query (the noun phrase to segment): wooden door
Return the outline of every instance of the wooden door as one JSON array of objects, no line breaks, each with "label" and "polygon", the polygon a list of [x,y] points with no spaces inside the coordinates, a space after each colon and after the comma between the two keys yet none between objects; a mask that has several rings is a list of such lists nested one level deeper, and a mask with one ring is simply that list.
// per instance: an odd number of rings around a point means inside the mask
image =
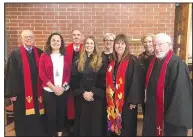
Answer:
[{"label": "wooden door", "polygon": [[188,4],[176,4],[175,17],[174,37],[174,52],[178,55],[184,60],[187,62],[185,63],[191,62],[192,50],[191,51],[192,43],[192,35],[191,37],[192,31],[192,4],[186,3]]}]

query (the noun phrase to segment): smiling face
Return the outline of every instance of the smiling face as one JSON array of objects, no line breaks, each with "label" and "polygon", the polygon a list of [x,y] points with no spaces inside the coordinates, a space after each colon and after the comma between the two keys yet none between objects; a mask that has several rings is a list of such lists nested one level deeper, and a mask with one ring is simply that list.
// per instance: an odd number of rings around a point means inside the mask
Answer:
[{"label": "smiling face", "polygon": [[23,44],[23,45],[28,46],[32,46],[34,42],[34,35],[32,31],[30,30],[24,30],[21,35],[21,40]]},{"label": "smiling face", "polygon": [[104,41],[105,48],[110,49],[112,49],[113,48],[114,40],[113,36],[110,35],[106,37]]},{"label": "smiling face", "polygon": [[73,43],[76,44],[80,44],[82,40],[82,35],[80,31],[78,30],[73,30],[72,35]]},{"label": "smiling face", "polygon": [[93,40],[89,38],[88,38],[85,43],[85,50],[87,53],[88,54],[92,54],[94,52],[95,44]]},{"label": "smiling face", "polygon": [[61,39],[59,35],[53,35],[51,39],[50,43],[52,50],[59,50],[61,46]]},{"label": "smiling face", "polygon": [[171,42],[169,42],[160,35],[156,36],[153,40],[153,46],[155,54],[156,57],[159,58],[164,58],[165,56],[171,48]]},{"label": "smiling face", "polygon": [[115,42],[115,52],[116,52],[118,56],[122,56],[124,54],[126,47],[126,43],[124,41],[120,40],[116,41]]},{"label": "smiling face", "polygon": [[153,48],[152,37],[150,36],[148,36],[144,38],[143,43],[145,50],[145,51],[150,52],[154,51],[153,50]]}]

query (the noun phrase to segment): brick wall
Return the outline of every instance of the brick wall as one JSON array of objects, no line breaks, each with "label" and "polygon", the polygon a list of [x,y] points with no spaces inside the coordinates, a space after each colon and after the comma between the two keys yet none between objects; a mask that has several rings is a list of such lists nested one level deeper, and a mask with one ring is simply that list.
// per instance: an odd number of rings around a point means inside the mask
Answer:
[{"label": "brick wall", "polygon": [[[150,33],[154,33],[163,32],[167,33],[173,37],[174,29],[175,8],[175,4],[120,4],[54,4],[32,4],[34,3],[26,4],[10,4],[6,3],[5,6],[5,28],[6,44],[8,51],[8,53],[16,47],[20,42],[19,38],[20,34],[23,29],[30,29],[34,31],[36,38],[36,43],[41,49],[45,49],[45,45],[48,35],[53,31],[57,31],[61,32],[65,40],[65,43],[68,44],[71,40],[71,29],[79,29],[83,32],[84,36],[92,35],[96,38],[98,43],[101,48],[103,47],[102,39],[104,33],[108,32],[112,32],[116,34],[122,33],[126,34],[130,38],[140,39],[143,34]],[[132,44],[131,48],[131,52],[137,55],[143,51],[143,47],[140,42]]]}]

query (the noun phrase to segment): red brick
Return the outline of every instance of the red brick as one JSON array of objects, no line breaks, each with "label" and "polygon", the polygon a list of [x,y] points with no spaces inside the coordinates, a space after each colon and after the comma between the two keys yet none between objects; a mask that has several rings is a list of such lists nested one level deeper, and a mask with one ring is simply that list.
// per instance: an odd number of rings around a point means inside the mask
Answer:
[{"label": "red brick", "polygon": [[[102,40],[104,32],[111,32],[116,34],[123,33],[132,38],[141,38],[141,36],[147,33],[152,33],[165,32],[173,37],[174,30],[175,12],[175,4],[132,4],[115,4],[93,4],[95,3],[87,4],[81,4],[76,3],[66,4],[54,4],[50,3],[48,4],[44,3],[36,4],[27,3],[23,4],[5,4],[5,15],[6,37],[6,41],[8,48],[8,52],[14,49],[20,42],[19,38],[22,29],[31,29],[35,31],[36,37],[36,43],[40,48],[45,49],[45,44],[50,33],[54,31],[58,31],[62,33],[66,44],[72,41],[71,37],[71,33],[72,29],[81,29],[85,37],[91,35],[95,36],[99,45],[100,49],[103,49],[103,44]],[[131,43],[131,50],[133,54],[137,55],[143,51],[143,46],[139,43],[135,44]]]}]

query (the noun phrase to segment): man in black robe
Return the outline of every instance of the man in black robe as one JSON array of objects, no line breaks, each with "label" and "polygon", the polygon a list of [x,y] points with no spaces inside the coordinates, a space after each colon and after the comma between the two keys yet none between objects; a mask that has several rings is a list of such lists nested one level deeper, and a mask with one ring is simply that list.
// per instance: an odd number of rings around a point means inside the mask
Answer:
[{"label": "man in black robe", "polygon": [[[173,53],[172,50],[171,38],[167,35],[163,33],[160,33],[154,36],[153,42],[155,55],[156,56],[151,62],[148,69],[146,77],[146,107],[144,123],[143,128],[143,135],[146,136],[186,136],[188,129],[192,129],[192,85],[190,80],[189,71],[186,63]],[[161,124],[159,126],[158,124],[161,120]],[[165,68],[165,72],[163,71]]]},{"label": "man in black robe", "polygon": [[[78,98],[72,96],[72,94],[71,94],[74,89],[76,89],[79,84],[78,78],[76,76],[76,71],[74,66],[76,65],[77,60],[79,56],[79,53],[82,47],[82,34],[80,30],[75,29],[75,30],[72,31],[72,38],[73,42],[68,45],[66,49],[67,53],[69,53],[70,57],[70,61],[72,62],[71,76],[70,83],[70,87],[68,99],[68,105],[67,103],[68,111],[67,117],[68,121],[68,125],[67,129],[70,135],[77,133],[80,127],[75,122],[74,124],[74,119],[79,119],[79,115],[78,112],[80,112],[81,108],[80,103]],[[73,131],[77,130],[76,131],[76,132]],[[75,111],[77,112],[76,114]],[[76,108],[76,110],[74,109]]]},{"label": "man in black robe", "polygon": [[[38,62],[37,58],[40,57],[40,56],[42,52],[39,48],[32,46],[34,43],[34,35],[32,31],[30,30],[24,30],[21,35],[22,45],[21,44],[19,48],[17,48],[13,51],[11,53],[8,59],[6,74],[6,78],[5,95],[6,98],[10,98],[13,103],[14,107],[14,118],[15,130],[16,136],[44,136],[46,132],[45,125],[45,118],[43,112],[44,114],[43,108],[40,113],[39,102],[38,88],[37,90],[38,84],[38,71],[37,62]],[[26,82],[31,85],[31,96],[32,96],[31,100],[27,100],[30,99],[26,97],[26,86],[25,82]],[[25,66],[23,57],[25,52],[25,62],[27,62],[28,71],[27,73],[29,74],[24,73],[24,66]],[[27,105],[26,100],[30,102],[32,101],[33,103],[33,109],[26,109]],[[27,75],[30,74],[31,80],[31,82],[25,81],[25,76]],[[22,46],[23,50],[20,50]]]}]

